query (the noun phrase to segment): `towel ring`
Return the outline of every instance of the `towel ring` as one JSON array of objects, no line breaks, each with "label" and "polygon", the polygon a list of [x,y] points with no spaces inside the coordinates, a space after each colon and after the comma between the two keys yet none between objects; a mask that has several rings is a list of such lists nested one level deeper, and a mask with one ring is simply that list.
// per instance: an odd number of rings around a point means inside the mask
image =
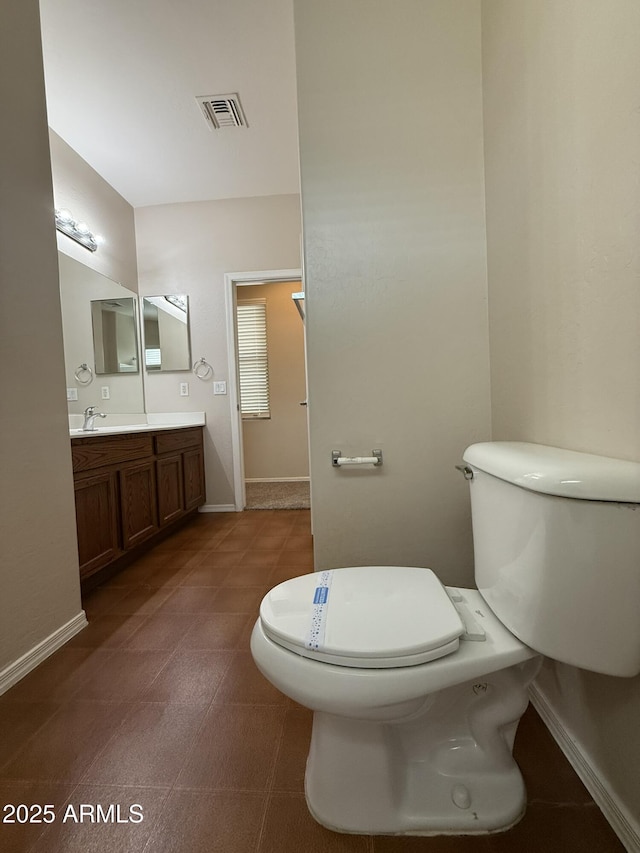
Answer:
[{"label": "towel ring", "polygon": [[194,363],[193,368],[193,373],[198,379],[205,380],[210,378],[213,374],[213,369],[203,357]]},{"label": "towel ring", "polygon": [[78,367],[74,373],[75,378],[80,385],[90,385],[94,378],[92,370],[85,362]]}]

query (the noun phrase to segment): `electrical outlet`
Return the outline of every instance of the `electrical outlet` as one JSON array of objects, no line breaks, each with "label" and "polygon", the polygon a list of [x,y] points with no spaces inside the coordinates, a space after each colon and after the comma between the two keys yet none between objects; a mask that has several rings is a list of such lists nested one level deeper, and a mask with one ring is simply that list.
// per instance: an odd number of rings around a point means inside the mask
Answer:
[{"label": "electrical outlet", "polygon": [[217,381],[213,383],[213,391],[214,395],[226,395],[227,389],[226,381]]},{"label": "electrical outlet", "polygon": [[78,392],[77,388],[67,388],[67,401],[77,401],[78,399]]},{"label": "electrical outlet", "polygon": [[187,382],[181,382],[180,385],[180,396],[189,396],[189,383]]},{"label": "electrical outlet", "polygon": [[110,398],[110,387],[108,386],[101,386],[101,398],[104,400],[109,400]]}]

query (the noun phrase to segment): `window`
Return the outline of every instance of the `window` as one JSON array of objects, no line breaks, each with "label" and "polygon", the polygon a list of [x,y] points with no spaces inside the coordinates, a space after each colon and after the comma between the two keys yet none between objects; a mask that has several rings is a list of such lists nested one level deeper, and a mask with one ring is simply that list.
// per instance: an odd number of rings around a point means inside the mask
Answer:
[{"label": "window", "polygon": [[161,366],[161,353],[160,348],[147,347],[145,350],[145,366],[153,368]]},{"label": "window", "polygon": [[254,299],[252,300],[238,300],[237,309],[238,359],[239,367],[240,395],[241,414],[243,418],[270,418],[266,317],[266,299]]}]

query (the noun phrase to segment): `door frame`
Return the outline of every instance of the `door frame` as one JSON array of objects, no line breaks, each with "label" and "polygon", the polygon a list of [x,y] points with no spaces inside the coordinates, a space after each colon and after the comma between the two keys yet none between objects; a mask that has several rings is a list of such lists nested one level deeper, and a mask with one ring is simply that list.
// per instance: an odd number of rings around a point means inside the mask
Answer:
[{"label": "door frame", "polygon": [[239,406],[239,384],[237,354],[236,319],[236,287],[245,285],[266,284],[271,282],[302,281],[302,269],[289,269],[224,273],[228,363],[228,388],[231,419],[231,435],[233,466],[233,480],[235,511],[243,511],[246,499],[244,473],[244,458],[242,438],[242,424]]}]

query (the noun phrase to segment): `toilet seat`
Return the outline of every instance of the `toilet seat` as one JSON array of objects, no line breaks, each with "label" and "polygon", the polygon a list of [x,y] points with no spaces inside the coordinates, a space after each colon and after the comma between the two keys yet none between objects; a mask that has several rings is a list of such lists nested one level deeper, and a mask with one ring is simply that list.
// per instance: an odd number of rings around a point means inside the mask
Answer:
[{"label": "toilet seat", "polygon": [[304,657],[345,667],[368,668],[408,667],[441,658],[457,650],[465,627],[445,589],[435,574],[429,569],[411,567],[367,566],[343,568],[308,574],[281,583],[266,595],[260,606],[260,621],[265,634],[275,643]]}]

